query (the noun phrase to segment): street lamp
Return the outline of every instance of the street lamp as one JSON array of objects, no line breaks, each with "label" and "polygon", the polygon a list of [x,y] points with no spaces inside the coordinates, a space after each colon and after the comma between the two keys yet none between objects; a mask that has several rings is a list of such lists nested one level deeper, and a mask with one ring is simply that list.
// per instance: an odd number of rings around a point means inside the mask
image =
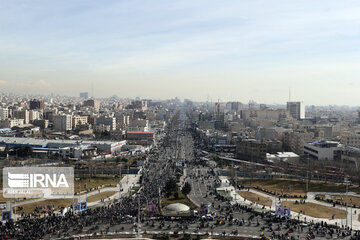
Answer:
[{"label": "street lamp", "polygon": [[346,207],[346,227],[348,227],[348,184],[349,182],[345,176],[344,182],[346,183],[346,201],[345,199]]}]

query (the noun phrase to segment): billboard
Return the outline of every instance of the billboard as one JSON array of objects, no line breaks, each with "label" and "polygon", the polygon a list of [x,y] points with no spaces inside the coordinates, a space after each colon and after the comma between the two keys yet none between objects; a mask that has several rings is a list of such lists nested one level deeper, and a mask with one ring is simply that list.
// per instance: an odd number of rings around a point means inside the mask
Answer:
[{"label": "billboard", "polygon": [[175,163],[175,167],[178,168],[184,168],[184,164],[185,166],[184,162],[180,161],[179,161]]},{"label": "billboard", "polygon": [[2,214],[2,221],[7,221],[11,219],[11,211],[3,211]]},{"label": "billboard", "polygon": [[200,214],[207,214],[208,212],[208,204],[201,204],[200,209]]},{"label": "billboard", "polygon": [[150,213],[154,213],[156,210],[156,205],[154,204],[149,204],[148,207],[148,212]]},{"label": "billboard", "polygon": [[276,206],[276,209],[275,213],[277,216],[290,217],[291,217],[291,212],[290,208],[280,206]]},{"label": "billboard", "polygon": [[74,203],[73,206],[73,212],[76,213],[80,212],[81,210],[81,204],[79,201],[78,203]]},{"label": "billboard", "polygon": [[80,210],[83,211],[87,210],[87,202],[85,201],[86,202],[81,202],[80,205]]}]

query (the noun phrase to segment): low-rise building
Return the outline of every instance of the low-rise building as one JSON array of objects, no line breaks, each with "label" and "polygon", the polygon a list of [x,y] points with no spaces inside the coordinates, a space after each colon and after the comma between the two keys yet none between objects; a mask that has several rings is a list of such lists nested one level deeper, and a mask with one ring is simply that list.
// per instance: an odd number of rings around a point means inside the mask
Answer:
[{"label": "low-rise building", "polygon": [[341,155],[341,162],[345,165],[352,167],[358,171],[360,170],[360,148],[353,147],[349,146],[345,146],[342,150]]},{"label": "low-rise building", "polygon": [[358,132],[343,132],[341,135],[341,143],[351,146],[360,148],[360,133]]},{"label": "low-rise building", "polygon": [[89,145],[80,145],[78,146],[68,147],[64,147],[59,149],[59,155],[64,159],[70,158],[81,159],[89,159],[96,156],[97,154],[96,148]]},{"label": "low-rise building", "polygon": [[311,142],[315,140],[314,134],[313,132],[299,131],[295,131],[293,132],[285,132],[284,137],[284,147],[287,147],[288,149],[289,150],[299,155],[305,154],[304,153],[304,145],[309,142]]},{"label": "low-rise building", "polygon": [[267,153],[267,160],[273,162],[281,161],[286,162],[294,163],[298,163],[300,159],[300,156],[292,152],[279,152],[275,154],[271,154]]},{"label": "low-rise building", "polygon": [[330,141],[317,141],[319,142],[314,142],[305,144],[304,147],[304,154],[312,159],[317,160],[331,160],[329,161],[335,160],[339,160],[341,159],[341,155],[342,145],[341,146],[338,142]]},{"label": "low-rise building", "polygon": [[18,126],[20,126],[24,125],[24,119],[2,119],[4,120],[0,120],[0,128],[12,128]]},{"label": "low-rise building", "polygon": [[0,137],[0,146],[6,146],[10,147],[21,146],[30,146],[34,148],[43,148],[44,150],[49,149],[58,149],[66,147],[73,147],[81,145],[87,145],[101,149],[101,151],[108,153],[115,153],[120,152],[122,147],[127,144],[126,140],[120,141],[99,141],[65,140],[58,140],[40,139],[30,138],[8,137]]},{"label": "low-rise building", "polygon": [[153,144],[154,140],[154,132],[143,132],[131,131],[127,131],[126,134],[126,140],[127,140],[129,144],[140,145],[147,146]]}]

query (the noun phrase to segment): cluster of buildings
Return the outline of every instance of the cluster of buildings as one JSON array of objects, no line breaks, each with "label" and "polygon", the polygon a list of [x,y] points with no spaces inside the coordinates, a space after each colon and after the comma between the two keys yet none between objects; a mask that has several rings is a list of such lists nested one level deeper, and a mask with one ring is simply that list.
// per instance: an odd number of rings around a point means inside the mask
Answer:
[{"label": "cluster of buildings", "polygon": [[43,152],[55,148],[57,152],[73,152],[77,149],[84,151],[96,153],[90,150],[95,148],[104,152],[113,154],[119,152],[119,148],[114,146],[120,146],[126,149],[134,149],[128,145],[141,147],[147,149],[155,144],[157,137],[161,134],[174,111],[177,100],[155,101],[140,99],[131,100],[114,97],[102,99],[89,98],[88,92],[82,92],[79,98],[73,97],[33,97],[9,95],[0,95],[0,148],[11,147],[19,144],[28,145],[34,148],[35,152]]},{"label": "cluster of buildings", "polygon": [[305,108],[302,102],[287,102],[286,105],[268,106],[250,101],[248,105],[237,102],[222,103],[218,102],[214,104],[198,104],[193,110],[193,119],[197,120],[197,131],[202,140],[202,144],[210,150],[214,151],[243,160],[258,162],[275,161],[279,160],[297,162],[301,159],[308,159],[343,162],[360,169],[360,114],[355,110],[330,107],[327,109],[323,107],[318,108],[314,106],[308,107],[305,116]]}]

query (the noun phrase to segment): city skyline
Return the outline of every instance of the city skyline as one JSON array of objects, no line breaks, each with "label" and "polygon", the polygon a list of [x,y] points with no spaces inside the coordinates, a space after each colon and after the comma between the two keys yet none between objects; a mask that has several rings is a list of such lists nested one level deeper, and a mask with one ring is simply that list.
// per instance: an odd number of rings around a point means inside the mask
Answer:
[{"label": "city skyline", "polygon": [[116,94],[124,97],[161,98],[187,98],[198,101],[217,100],[247,102],[250,98],[257,102],[270,104],[277,103],[284,104],[288,99],[288,92],[291,87],[292,100],[301,101],[308,105],[357,105],[360,70],[359,51],[357,44],[360,34],[358,29],[360,5],[357,1],[305,1],[294,3],[283,1],[251,1],[246,2],[232,1],[185,1],[174,3],[166,1],[149,2],[143,1],[80,1],[72,2],[48,1],[25,2],[7,1],[0,6],[0,92],[55,94],[75,96],[84,91],[91,95],[93,82],[95,97],[104,97]]}]

